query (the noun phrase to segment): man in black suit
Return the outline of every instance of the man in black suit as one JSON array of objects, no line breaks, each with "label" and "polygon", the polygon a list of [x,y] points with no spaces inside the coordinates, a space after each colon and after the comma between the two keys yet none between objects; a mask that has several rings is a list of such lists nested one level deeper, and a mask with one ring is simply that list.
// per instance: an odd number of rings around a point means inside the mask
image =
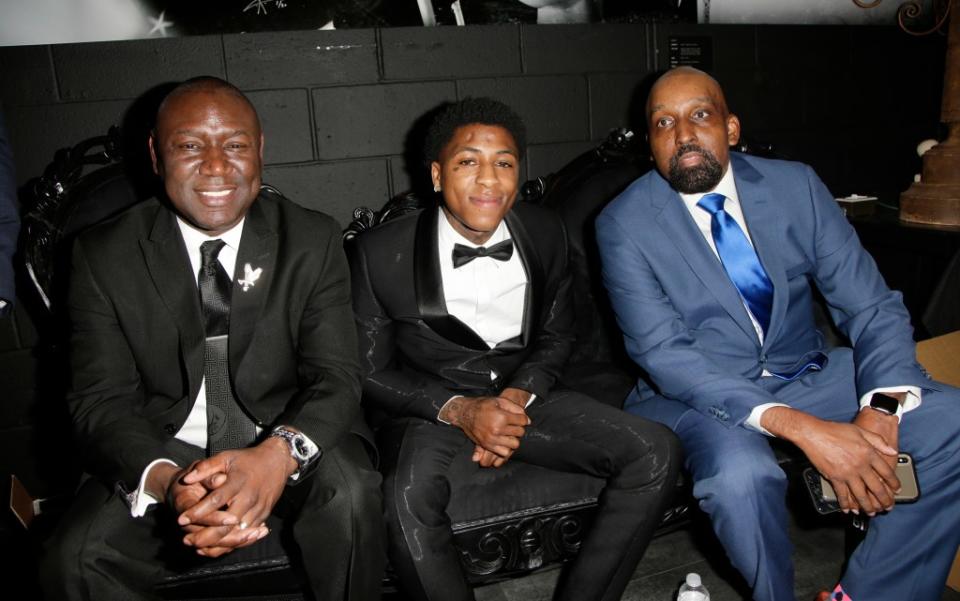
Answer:
[{"label": "man in black suit", "polygon": [[[363,369],[363,404],[390,417],[377,435],[386,468],[384,490],[390,558],[407,593],[418,600],[457,601],[474,598],[460,568],[446,509],[453,488],[478,475],[479,468],[496,469],[508,461],[521,461],[561,471],[590,474],[607,480],[596,519],[557,598],[581,601],[619,599],[657,525],[674,486],[678,466],[676,440],[666,429],[555,385],[574,343],[570,276],[565,233],[558,216],[537,206],[515,204],[524,134],[523,124],[511,109],[490,99],[468,99],[446,107],[429,129],[427,149],[435,191],[442,191],[443,205],[393,220],[358,237],[350,254]],[[455,466],[470,465],[467,456],[477,464],[467,475]]]},{"label": "man in black suit", "polygon": [[13,256],[15,251],[19,229],[19,219],[16,198],[16,190],[14,164],[6,131],[2,110],[0,110],[0,317],[6,315],[11,311],[15,298],[15,285],[13,265]]},{"label": "man in black suit", "polygon": [[50,599],[127,599],[151,597],[151,584],[199,556],[212,559],[258,543],[268,532],[267,520],[290,531],[316,599],[379,599],[383,556],[380,480],[364,447],[354,329],[350,326],[349,276],[337,226],[331,217],[300,208],[270,189],[261,189],[262,135],[255,109],[237,88],[217,78],[194,78],[174,89],[160,106],[149,146],[155,169],[163,181],[166,199],[146,201],[81,235],[75,244],[69,306],[72,323],[72,385],[68,400],[87,477],[50,548],[45,585]]}]

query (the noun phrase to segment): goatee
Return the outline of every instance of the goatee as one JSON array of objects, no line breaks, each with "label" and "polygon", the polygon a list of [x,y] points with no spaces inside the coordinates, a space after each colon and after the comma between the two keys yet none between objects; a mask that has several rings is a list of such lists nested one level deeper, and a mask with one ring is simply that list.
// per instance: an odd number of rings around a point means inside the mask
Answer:
[{"label": "goatee", "polygon": [[[668,179],[673,188],[682,193],[690,194],[710,191],[719,183],[723,175],[723,167],[713,153],[695,144],[687,144],[679,147],[676,152],[670,160],[669,167]],[[680,157],[690,151],[699,153],[703,157],[703,161],[699,165],[683,168],[679,165]]]}]

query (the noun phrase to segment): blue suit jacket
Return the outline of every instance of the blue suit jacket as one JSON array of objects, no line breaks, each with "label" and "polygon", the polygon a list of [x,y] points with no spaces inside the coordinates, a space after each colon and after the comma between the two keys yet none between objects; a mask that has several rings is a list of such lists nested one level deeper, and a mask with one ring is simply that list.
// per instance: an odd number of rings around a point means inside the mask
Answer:
[{"label": "blue suit jacket", "polygon": [[826,352],[823,337],[814,324],[811,283],[815,284],[826,299],[835,322],[853,343],[857,394],[882,386],[910,385],[932,388],[916,361],[912,330],[900,293],[888,289],[870,255],[864,249],[829,191],[809,166],[731,153],[731,163],[742,209],[756,250],[775,287],[770,328],[761,347],[741,298],[678,195],[655,169],[637,180],[601,212],[596,225],[605,282],[630,356],[647,371],[665,397],[684,403],[665,402],[654,396],[642,413],[668,423],[689,406],[730,426],[740,425],[757,405],[778,400],[758,383],[762,371],[787,372],[803,364],[812,353]]}]

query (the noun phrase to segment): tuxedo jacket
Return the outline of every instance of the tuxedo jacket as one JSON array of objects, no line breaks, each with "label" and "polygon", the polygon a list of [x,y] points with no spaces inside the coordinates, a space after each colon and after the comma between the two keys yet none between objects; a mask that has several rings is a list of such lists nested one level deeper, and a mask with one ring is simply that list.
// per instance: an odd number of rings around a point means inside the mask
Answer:
[{"label": "tuxedo jacket", "polygon": [[[392,416],[414,416],[433,421],[444,403],[455,395],[492,395],[507,387],[517,387],[547,397],[571,351],[574,338],[570,272],[568,267],[566,235],[559,217],[547,209],[518,202],[504,218],[528,278],[521,335],[490,348],[472,329],[447,312],[439,263],[452,258],[438,256],[437,239],[438,210],[430,208],[389,221],[358,236],[349,250],[353,284],[353,298],[364,378],[363,389],[364,405]],[[491,371],[498,375],[491,381]]]},{"label": "tuxedo jacket", "polygon": [[[744,217],[758,255],[774,286],[772,314],[764,341],[761,345],[739,294],[676,191],[655,169],[637,180],[603,210],[596,223],[604,280],[630,355],[649,374],[665,396],[732,426],[741,424],[756,405],[778,400],[756,383],[764,369],[774,373],[787,373],[803,365],[813,354],[828,353],[822,335],[815,326],[811,285],[816,285],[825,298],[834,321],[853,344],[858,396],[880,386],[910,385],[928,389],[937,385],[925,377],[916,361],[909,316],[898,292],[890,291],[831,194],[808,165],[731,153],[731,164]],[[677,403],[664,403],[655,397],[649,402],[663,405],[644,412],[668,423],[673,416],[658,413],[676,411]]]},{"label": "tuxedo jacket", "polygon": [[[68,401],[87,472],[133,489],[149,461],[165,456],[164,447],[185,422],[203,379],[205,334],[196,280],[174,213],[158,200],[148,200],[83,233],[75,243],[69,301],[72,330],[71,363],[73,377]],[[264,430],[281,423],[299,428],[322,449],[330,449],[351,429],[361,433],[358,366],[349,290],[349,274],[335,220],[325,215],[305,210],[273,192],[263,190],[251,206],[244,222],[233,284],[229,333],[229,375],[236,399]],[[240,282],[246,264],[263,272],[245,291]]]}]

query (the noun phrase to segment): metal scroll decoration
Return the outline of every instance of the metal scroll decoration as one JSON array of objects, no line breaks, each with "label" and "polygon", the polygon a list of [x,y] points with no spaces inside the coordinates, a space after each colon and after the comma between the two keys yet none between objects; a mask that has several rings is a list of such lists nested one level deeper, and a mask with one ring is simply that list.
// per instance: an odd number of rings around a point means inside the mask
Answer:
[{"label": "metal scroll decoration", "polygon": [[579,550],[585,533],[595,511],[593,504],[567,513],[536,516],[491,527],[472,543],[463,545],[464,539],[462,535],[457,538],[463,567],[468,577],[477,578],[493,574],[535,570],[547,564],[572,558]]},{"label": "metal scroll decoration", "polygon": [[52,285],[54,249],[63,235],[63,228],[73,207],[68,200],[69,194],[88,168],[115,164],[121,161],[121,140],[119,127],[112,126],[107,135],[91,138],[72,147],[59,150],[42,176],[29,182],[24,207],[22,242],[22,252],[28,274],[47,309],[51,308],[50,290]]},{"label": "metal scroll decoration", "polygon": [[351,240],[358,234],[379,224],[408,213],[431,206],[433,200],[423,199],[413,192],[408,192],[396,196],[390,199],[379,212],[365,206],[357,207],[353,213],[353,219],[343,232],[342,237],[345,242]]},{"label": "metal scroll decoration", "polygon": [[[897,11],[897,18],[899,26],[905,33],[916,36],[924,36],[938,31],[944,34],[943,28],[949,16],[951,4],[949,0],[933,0],[932,7],[934,25],[924,30],[914,30],[906,23],[915,21],[923,15],[923,3],[919,0],[909,0],[901,4]],[[880,5],[884,0],[851,0],[856,6],[866,9],[874,8]]]}]

